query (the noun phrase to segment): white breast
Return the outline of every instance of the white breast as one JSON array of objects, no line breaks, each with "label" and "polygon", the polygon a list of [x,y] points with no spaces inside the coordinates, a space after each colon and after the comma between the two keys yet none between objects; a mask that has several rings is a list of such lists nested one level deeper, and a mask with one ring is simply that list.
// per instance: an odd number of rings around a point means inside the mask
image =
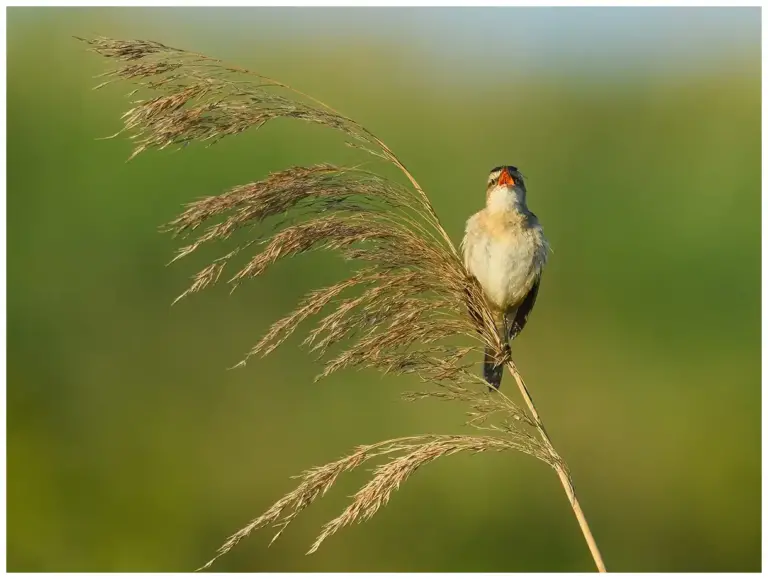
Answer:
[{"label": "white breast", "polygon": [[488,212],[484,210],[473,216],[467,223],[466,232],[463,244],[465,268],[476,277],[483,288],[488,299],[499,309],[504,310],[517,306],[523,300],[541,271],[546,259],[546,241],[538,223],[531,224],[517,216],[512,216]]}]

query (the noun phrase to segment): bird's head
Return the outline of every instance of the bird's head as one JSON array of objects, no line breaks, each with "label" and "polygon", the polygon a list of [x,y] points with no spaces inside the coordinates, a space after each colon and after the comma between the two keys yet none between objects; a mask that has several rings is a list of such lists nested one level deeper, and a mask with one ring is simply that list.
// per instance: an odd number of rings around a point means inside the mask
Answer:
[{"label": "bird's head", "polygon": [[486,198],[488,207],[496,207],[500,209],[509,208],[516,206],[525,206],[526,198],[526,189],[523,176],[517,168],[513,166],[501,166],[493,168],[489,175],[487,185]]}]

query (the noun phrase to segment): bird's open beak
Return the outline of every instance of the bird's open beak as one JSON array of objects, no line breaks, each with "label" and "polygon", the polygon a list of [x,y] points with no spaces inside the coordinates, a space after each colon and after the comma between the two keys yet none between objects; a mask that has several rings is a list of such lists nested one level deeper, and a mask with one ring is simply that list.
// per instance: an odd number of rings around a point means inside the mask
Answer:
[{"label": "bird's open beak", "polygon": [[514,186],[515,182],[508,169],[504,168],[502,170],[498,180],[498,186]]}]

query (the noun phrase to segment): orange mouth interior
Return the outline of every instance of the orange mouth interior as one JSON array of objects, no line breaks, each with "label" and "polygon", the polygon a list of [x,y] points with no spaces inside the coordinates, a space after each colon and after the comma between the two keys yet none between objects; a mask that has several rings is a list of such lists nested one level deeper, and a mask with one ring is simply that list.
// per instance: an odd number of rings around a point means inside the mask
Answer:
[{"label": "orange mouth interior", "polygon": [[498,184],[500,186],[506,185],[510,186],[514,186],[515,182],[509,171],[505,168],[503,168],[499,177]]}]

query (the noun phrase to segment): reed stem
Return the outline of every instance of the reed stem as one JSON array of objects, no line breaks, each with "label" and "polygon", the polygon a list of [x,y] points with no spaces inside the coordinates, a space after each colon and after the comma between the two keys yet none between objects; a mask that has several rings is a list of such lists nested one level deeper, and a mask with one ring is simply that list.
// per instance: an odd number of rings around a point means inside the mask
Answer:
[{"label": "reed stem", "polygon": [[564,461],[554,448],[523,379],[513,361],[510,360],[507,365],[517,384],[521,394],[533,418],[540,436],[552,454],[555,459],[556,470],[575,515],[598,571],[604,573],[606,569],[596,542],[592,534],[584,513],[576,496],[574,486]]}]

